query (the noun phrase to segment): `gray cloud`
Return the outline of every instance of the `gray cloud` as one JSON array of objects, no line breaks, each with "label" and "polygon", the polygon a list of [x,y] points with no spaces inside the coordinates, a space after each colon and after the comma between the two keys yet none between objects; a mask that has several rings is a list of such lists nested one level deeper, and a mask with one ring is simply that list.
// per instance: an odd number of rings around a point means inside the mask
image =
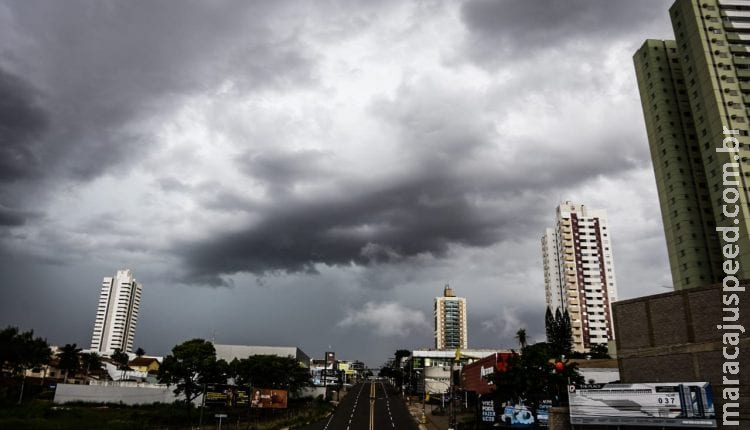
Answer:
[{"label": "gray cloud", "polygon": [[[404,328],[388,322],[409,312],[430,315],[433,298],[447,281],[469,300],[470,347],[513,347],[515,330],[525,326],[534,340],[543,333],[543,293],[539,237],[560,199],[569,198],[609,210],[622,297],[649,293],[649,281],[669,282],[649,157],[630,57],[641,40],[669,32],[665,2],[407,2],[331,3],[216,1],[211,2],[73,1],[0,2],[0,209],[0,322],[33,328],[57,343],[87,343],[102,277],[129,266],[146,286],[137,339],[150,353],[165,353],[175,342],[198,336],[239,343],[298,344],[315,355],[331,346],[345,358],[383,359],[397,348],[429,347],[433,339],[419,317]],[[371,336],[370,323],[391,336]],[[248,324],[237,325],[237,315],[249,315]],[[229,284],[235,288],[194,288]]]},{"label": "gray cloud", "polygon": [[34,218],[40,215],[33,212],[14,209],[5,207],[0,204],[0,226],[12,227],[13,226],[20,226],[25,224],[29,218]]},{"label": "gray cloud", "polygon": [[[62,3],[50,1],[33,3],[11,3],[0,33],[0,50],[6,54],[5,68],[26,77],[45,94],[43,104],[29,104],[27,87],[10,81],[9,75],[2,74],[3,92],[11,85],[15,94],[4,94],[3,117],[14,124],[12,139],[38,137],[38,133],[28,134],[49,124],[49,134],[36,144],[34,152],[19,144],[3,147],[3,160],[19,159],[27,165],[38,164],[36,172],[49,176],[64,177],[78,181],[88,181],[115,168],[127,170],[136,164],[136,159],[157,148],[159,119],[179,108],[187,97],[220,88],[242,94],[264,88],[277,88],[309,84],[312,78],[311,61],[293,33],[272,32],[268,23],[283,5],[272,2],[267,3],[221,2],[209,4],[198,2],[184,4],[128,2],[84,2]],[[21,39],[35,47],[21,51],[9,42]],[[1,173],[6,177],[23,173],[15,164]],[[235,13],[226,13],[227,8],[235,8]],[[25,117],[8,117],[11,112]]]},{"label": "gray cloud", "polygon": [[246,271],[258,274],[277,271],[312,271],[315,263],[334,265],[367,264],[391,259],[413,257],[421,253],[443,255],[450,243],[477,245],[488,245],[498,238],[497,226],[491,217],[481,216],[482,211],[445,177],[434,176],[417,178],[385,187],[371,186],[346,192],[339,196],[313,201],[296,201],[274,207],[264,214],[261,221],[251,226],[196,243],[179,243],[175,250],[184,257],[191,276],[201,281],[219,282],[217,275]]},{"label": "gray cloud", "polygon": [[[530,57],[542,51],[570,48],[573,43],[585,44],[595,50],[601,48],[601,41],[612,41],[652,26],[657,22],[668,22],[666,11],[672,2],[667,0],[640,0],[624,2],[607,2],[592,0],[495,1],[491,0],[466,1],[461,8],[462,18],[470,33],[467,48],[474,60],[482,64],[499,65],[508,55]],[[597,40],[591,38],[595,33]]]},{"label": "gray cloud", "polygon": [[255,151],[239,158],[238,163],[240,170],[269,187],[269,193],[285,193],[291,191],[295,185],[302,182],[321,181],[331,177],[333,153],[319,150],[303,150],[288,152],[269,150],[263,151]]},{"label": "gray cloud", "polygon": [[[641,135],[611,121],[626,114],[622,112],[592,115],[589,131],[566,130],[565,118],[575,118],[576,110],[545,118],[537,126],[552,127],[547,133],[533,130],[498,129],[496,123],[505,119],[506,111],[493,115],[494,106],[480,106],[460,90],[427,80],[402,85],[395,98],[374,100],[369,110],[388,133],[384,135],[399,154],[399,166],[384,166],[385,177],[369,180],[355,177],[333,154],[317,150],[295,151],[272,150],[246,154],[237,159],[241,170],[265,187],[268,200],[260,205],[218,184],[203,202],[206,208],[245,211],[254,221],[198,240],[176,241],[175,252],[183,258],[186,282],[222,285],[233,273],[248,272],[257,274],[306,272],[314,274],[317,263],[331,266],[376,265],[386,262],[405,262],[422,254],[443,257],[451,245],[482,247],[513,240],[525,234],[541,232],[548,219],[539,214],[552,213],[557,200],[570,189],[599,176],[616,177],[648,165],[648,152],[645,147],[637,149],[630,143]],[[317,194],[294,193],[295,185],[329,183],[333,186]]]},{"label": "gray cloud", "polygon": [[40,138],[47,130],[49,123],[47,114],[41,105],[41,98],[37,91],[22,79],[7,72],[0,67],[0,182],[10,182],[40,174],[36,149]]}]

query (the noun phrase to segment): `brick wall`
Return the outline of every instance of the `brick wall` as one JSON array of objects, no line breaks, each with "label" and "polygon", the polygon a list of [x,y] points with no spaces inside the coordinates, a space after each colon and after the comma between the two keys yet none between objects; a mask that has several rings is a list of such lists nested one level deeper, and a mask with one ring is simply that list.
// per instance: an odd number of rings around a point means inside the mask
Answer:
[{"label": "brick wall", "polygon": [[727,331],[716,329],[722,322],[724,304],[722,302],[722,285],[716,285],[673,292],[617,302],[613,306],[619,368],[622,383],[653,382],[707,381],[712,384],[719,428],[750,428],[750,282],[743,281],[747,291],[739,293],[740,320],[729,324],[742,324],[747,331],[740,337],[740,355],[736,361],[740,362],[740,389],[741,420],[740,426],[721,426],[722,408],[723,372],[722,365],[725,361],[722,352],[722,335]]}]

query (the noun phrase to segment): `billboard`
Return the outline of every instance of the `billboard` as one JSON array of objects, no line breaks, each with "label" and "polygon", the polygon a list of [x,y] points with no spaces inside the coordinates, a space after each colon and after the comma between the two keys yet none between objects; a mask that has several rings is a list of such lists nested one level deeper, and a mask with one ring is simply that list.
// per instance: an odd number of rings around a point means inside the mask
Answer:
[{"label": "billboard", "polygon": [[231,393],[232,389],[229,385],[208,384],[206,388],[204,400],[204,405],[209,406],[231,406]]},{"label": "billboard", "polygon": [[240,407],[246,407],[250,405],[250,389],[242,387],[236,387],[233,392],[234,396],[234,405]]},{"label": "billboard", "polygon": [[707,382],[679,382],[673,383],[605,384],[591,384],[579,386],[569,386],[569,397],[571,424],[578,425],[602,425],[672,427],[689,428],[716,428],[717,425],[711,388]]},{"label": "billboard", "polygon": [[288,394],[286,390],[253,388],[251,391],[252,395],[250,405],[253,408],[276,409],[282,409],[287,408],[287,404]]},{"label": "billboard", "polygon": [[493,427],[497,420],[496,415],[495,400],[491,399],[480,399],[480,420],[483,425]]},{"label": "billboard", "polygon": [[543,400],[536,411],[521,402],[501,402],[493,395],[488,396],[480,396],[478,407],[480,428],[487,429],[500,427],[505,428],[527,429],[547,427],[549,419],[549,412],[551,405],[551,400]]},{"label": "billboard", "polygon": [[204,405],[209,406],[247,406],[249,403],[249,389],[246,388],[220,384],[207,384],[205,394]]}]

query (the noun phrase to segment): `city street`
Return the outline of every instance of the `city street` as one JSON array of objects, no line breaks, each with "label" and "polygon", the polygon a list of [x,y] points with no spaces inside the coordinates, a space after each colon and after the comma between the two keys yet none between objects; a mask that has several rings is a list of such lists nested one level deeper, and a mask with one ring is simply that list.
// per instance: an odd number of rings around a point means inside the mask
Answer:
[{"label": "city street", "polygon": [[304,430],[323,430],[406,429],[417,429],[416,423],[410,415],[406,406],[395,388],[380,381],[372,381],[356,385],[351,389],[330,418],[321,422],[304,427]]}]

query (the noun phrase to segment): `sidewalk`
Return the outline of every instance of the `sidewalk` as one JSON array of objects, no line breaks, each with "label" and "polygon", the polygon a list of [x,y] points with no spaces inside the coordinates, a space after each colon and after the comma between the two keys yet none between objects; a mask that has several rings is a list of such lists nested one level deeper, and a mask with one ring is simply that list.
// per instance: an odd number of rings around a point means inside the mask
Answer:
[{"label": "sidewalk", "polygon": [[426,405],[424,416],[424,423],[422,423],[423,406],[421,402],[412,402],[407,405],[411,414],[419,425],[419,430],[448,430],[449,426],[449,417],[446,415],[433,415],[431,412],[431,405]]}]

